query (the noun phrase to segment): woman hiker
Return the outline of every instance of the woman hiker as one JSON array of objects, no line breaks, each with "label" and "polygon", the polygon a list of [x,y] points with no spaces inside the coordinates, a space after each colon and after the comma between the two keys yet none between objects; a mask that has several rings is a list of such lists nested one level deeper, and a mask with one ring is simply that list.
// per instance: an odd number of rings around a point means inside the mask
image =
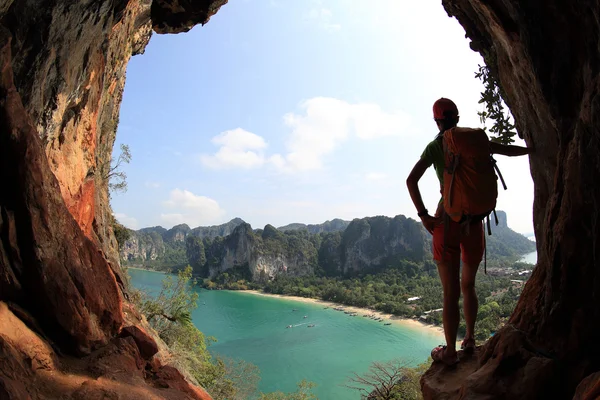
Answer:
[{"label": "woman hiker", "polygon": [[[431,355],[434,361],[454,366],[459,360],[456,349],[456,340],[460,317],[459,310],[459,297],[462,290],[464,311],[466,326],[466,334],[461,347],[467,354],[475,350],[474,328],[478,309],[478,300],[475,290],[475,277],[484,252],[484,233],[481,219],[471,223],[467,234],[461,228],[461,224],[449,218],[443,218],[444,212],[443,199],[439,202],[434,216],[430,216],[424,205],[418,186],[418,182],[429,167],[433,165],[442,189],[443,183],[445,160],[443,138],[444,131],[457,127],[459,120],[458,109],[454,102],[446,98],[441,98],[433,104],[433,114],[439,133],[433,141],[429,143],[409,175],[407,181],[408,190],[422,222],[427,231],[433,235],[433,257],[436,262],[443,289],[443,323],[446,345],[434,348]],[[518,156],[530,154],[533,149],[510,145],[504,145],[489,141],[489,153],[510,156]],[[463,261],[462,276],[460,278],[460,266],[461,252]]]}]

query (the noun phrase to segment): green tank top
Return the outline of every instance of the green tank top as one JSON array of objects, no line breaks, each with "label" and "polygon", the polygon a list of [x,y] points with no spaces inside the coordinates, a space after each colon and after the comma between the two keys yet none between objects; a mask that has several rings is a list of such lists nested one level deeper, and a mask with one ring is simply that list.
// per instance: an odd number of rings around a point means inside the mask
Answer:
[{"label": "green tank top", "polygon": [[443,184],[443,173],[445,165],[443,146],[441,138],[439,139],[436,138],[427,145],[420,158],[428,162],[433,165],[440,183],[441,188]]}]

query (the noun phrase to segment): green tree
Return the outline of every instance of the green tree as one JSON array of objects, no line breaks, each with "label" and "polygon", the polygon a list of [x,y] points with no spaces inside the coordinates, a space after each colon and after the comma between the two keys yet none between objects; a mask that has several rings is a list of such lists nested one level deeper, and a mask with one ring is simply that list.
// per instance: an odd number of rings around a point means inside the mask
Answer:
[{"label": "green tree", "polygon": [[112,221],[112,226],[113,232],[117,241],[119,251],[121,249],[122,249],[125,242],[129,239],[131,235],[131,231],[127,228],[118,222],[114,216],[115,215],[111,215]]},{"label": "green tree", "polygon": [[197,307],[198,294],[190,289],[190,285],[196,284],[192,277],[192,268],[188,266],[183,270],[179,271],[176,279],[170,274],[163,280],[161,290],[155,298],[144,293],[140,305],[140,311],[145,314],[147,319],[150,324],[159,334],[163,339],[169,342],[169,336],[180,326],[186,326],[191,325],[191,311]]},{"label": "green tree", "polygon": [[121,152],[114,164],[108,163],[102,166],[102,177],[108,184],[109,190],[113,192],[125,192],[127,189],[126,173],[122,170],[121,171],[122,164],[128,164],[131,160],[131,153],[128,145],[121,143],[120,148]]},{"label": "green tree", "polygon": [[317,396],[312,393],[312,389],[317,385],[315,383],[303,380],[297,384],[297,390],[292,393],[284,393],[280,391],[276,392],[268,393],[262,393],[259,398],[259,400],[317,400]]},{"label": "green tree", "polygon": [[356,390],[361,394],[361,398],[367,398],[371,400],[420,400],[423,398],[420,388],[420,379],[423,373],[428,369],[432,361],[430,357],[428,361],[416,367],[412,368],[404,361],[398,359],[386,362],[375,362],[370,365],[368,371],[361,375],[354,373],[352,377],[348,378],[348,383],[343,386]]},{"label": "green tree", "polygon": [[479,70],[475,73],[475,77],[481,80],[484,86],[484,90],[479,101],[480,104],[485,104],[485,110],[478,112],[482,125],[489,119],[493,121],[490,132],[496,136],[491,140],[504,144],[510,144],[514,142],[513,138],[516,134],[515,127],[511,119],[510,111],[505,110],[503,99],[503,92],[501,88],[500,83],[496,75],[488,65],[493,64],[493,60],[487,57],[485,66],[479,65]]}]

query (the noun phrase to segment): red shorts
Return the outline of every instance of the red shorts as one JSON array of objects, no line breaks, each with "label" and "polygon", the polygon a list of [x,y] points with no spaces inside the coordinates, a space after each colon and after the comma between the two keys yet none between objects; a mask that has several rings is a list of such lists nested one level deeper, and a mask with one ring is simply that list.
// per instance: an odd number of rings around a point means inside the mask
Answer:
[{"label": "red shorts", "polygon": [[461,258],[461,250],[462,252],[462,261],[467,264],[472,265],[480,263],[483,257],[484,249],[484,234],[481,220],[470,225],[468,234],[463,233],[459,223],[449,220],[449,227],[446,234],[447,241],[444,254],[444,245],[445,233],[444,224],[439,224],[434,228],[433,237],[433,252],[434,260],[439,261],[443,260],[458,264]]}]

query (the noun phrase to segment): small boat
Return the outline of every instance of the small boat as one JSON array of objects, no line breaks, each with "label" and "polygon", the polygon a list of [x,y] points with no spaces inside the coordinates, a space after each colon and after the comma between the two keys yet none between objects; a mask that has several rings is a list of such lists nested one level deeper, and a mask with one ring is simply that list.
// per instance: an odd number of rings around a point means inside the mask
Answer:
[{"label": "small boat", "polygon": [[307,318],[306,314],[303,318]]},{"label": "small boat", "polygon": [[288,326],[285,327],[287,328],[292,328],[293,326],[292,325],[288,325]]},{"label": "small boat", "polygon": [[324,307],[324,309],[329,309],[329,307]]},{"label": "small boat", "polygon": [[391,323],[386,323],[383,325],[391,325]]},{"label": "small boat", "polygon": [[314,324],[310,324],[309,326],[308,324],[308,328],[309,328],[316,326]]},{"label": "small boat", "polygon": [[295,312],[293,311],[297,311],[297,309],[293,309],[292,311]]}]

